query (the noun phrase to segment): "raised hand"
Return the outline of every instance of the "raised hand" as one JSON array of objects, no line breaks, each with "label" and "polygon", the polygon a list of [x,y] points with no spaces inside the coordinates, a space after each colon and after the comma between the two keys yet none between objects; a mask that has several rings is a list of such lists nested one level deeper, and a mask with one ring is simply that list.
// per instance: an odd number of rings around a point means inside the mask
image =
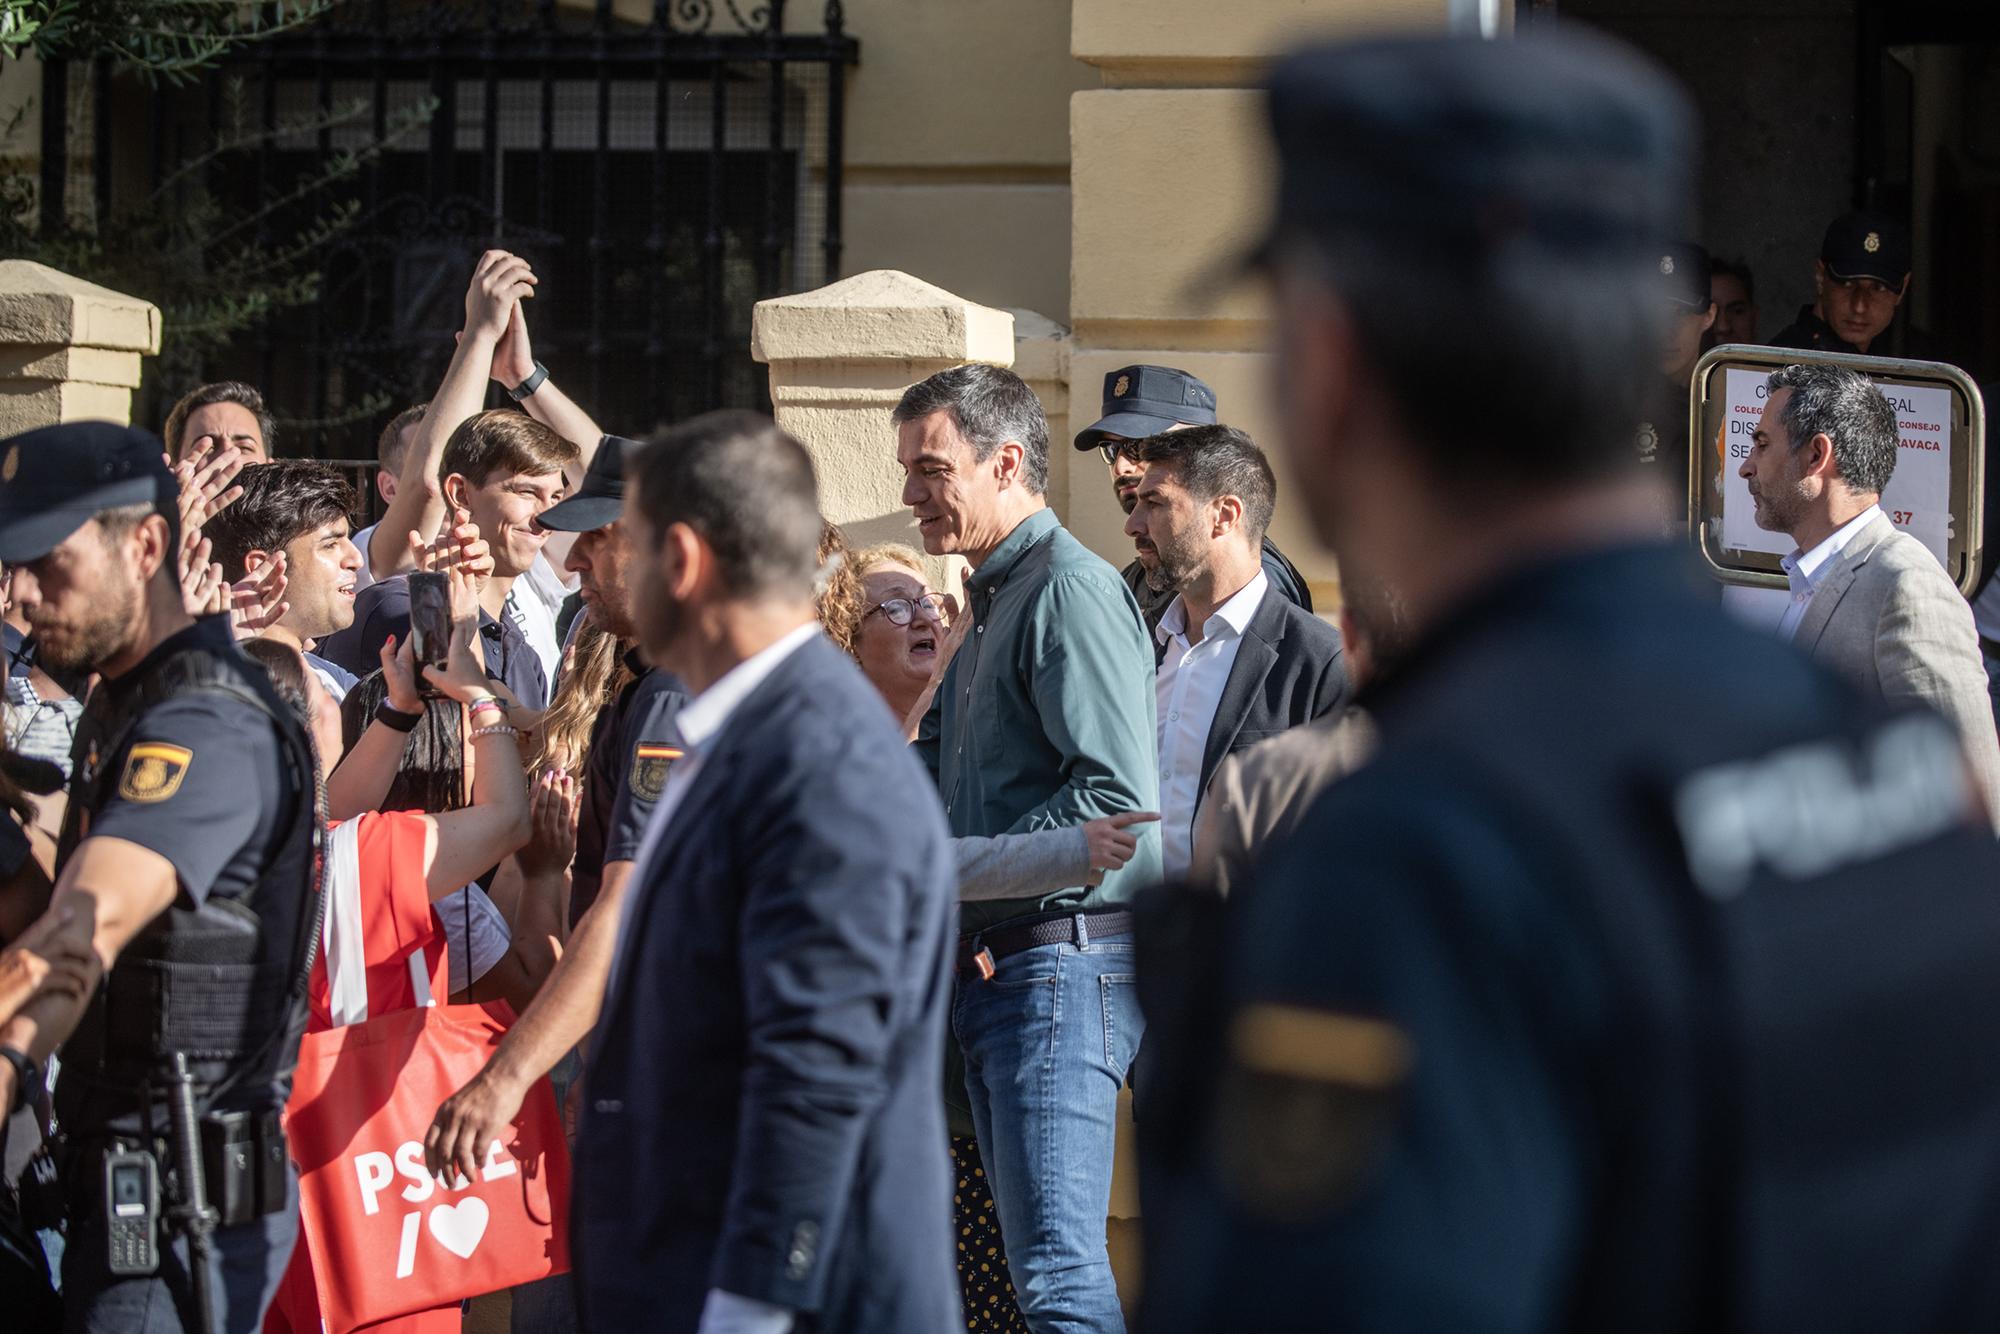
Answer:
[{"label": "raised hand", "polygon": [[224,609],[226,587],[221,566],[208,561],[212,545],[208,539],[200,535],[199,529],[195,529],[182,541],[179,574],[185,612],[191,616],[200,616]]},{"label": "raised hand", "polygon": [[524,383],[533,373],[535,363],[524,314],[524,307],[517,301],[511,309],[506,327],[495,348],[491,364],[491,379],[510,390]]},{"label": "raised hand", "polygon": [[497,342],[507,330],[511,313],[517,301],[532,298],[537,280],[526,260],[502,250],[491,250],[484,253],[476,267],[465,298],[466,321],[463,335]]},{"label": "raised hand", "polygon": [[228,587],[226,602],[231,615],[233,633],[238,640],[254,637],[278,624],[291,608],[284,598],[288,585],[285,553],[277,552],[257,571]]},{"label": "raised hand", "polygon": [[184,534],[200,528],[215,514],[241,496],[242,488],[231,483],[245,464],[243,453],[213,436],[204,438],[173,471],[178,485],[178,506],[181,529]]},{"label": "raised hand", "polygon": [[378,651],[387,701],[391,709],[404,713],[419,713],[424,707],[415,676],[414,652],[410,636],[406,635],[400,643],[390,635]]},{"label": "raised hand", "polygon": [[529,878],[556,875],[567,869],[574,855],[578,802],[576,781],[567,774],[550,770],[536,782],[531,793],[531,834],[529,842],[516,853],[522,874]]}]

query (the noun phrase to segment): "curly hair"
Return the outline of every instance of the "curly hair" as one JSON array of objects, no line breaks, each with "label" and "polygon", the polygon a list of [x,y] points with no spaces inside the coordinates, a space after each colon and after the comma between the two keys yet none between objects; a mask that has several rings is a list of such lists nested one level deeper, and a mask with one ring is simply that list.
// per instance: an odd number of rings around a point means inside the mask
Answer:
[{"label": "curly hair", "polygon": [[859,571],[840,530],[832,523],[823,521],[818,551],[819,572],[815,582],[815,611],[823,629],[838,647],[851,654],[858,638],[865,599]]},{"label": "curly hair", "polygon": [[538,732],[536,749],[527,767],[531,776],[553,768],[575,776],[585,772],[593,726],[600,713],[634,677],[624,662],[623,643],[586,610],[579,620],[564,651],[562,668],[555,693]]}]

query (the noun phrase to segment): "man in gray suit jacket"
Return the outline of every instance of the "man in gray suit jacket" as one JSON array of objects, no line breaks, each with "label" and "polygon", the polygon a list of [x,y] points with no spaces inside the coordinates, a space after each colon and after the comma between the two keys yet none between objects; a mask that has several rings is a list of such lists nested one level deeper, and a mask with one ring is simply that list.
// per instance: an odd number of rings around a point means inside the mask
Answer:
[{"label": "man in gray suit jacket", "polygon": [[1931,552],[1917,539],[1895,528],[1878,504],[1895,466],[1899,432],[1894,409],[1871,381],[1851,370],[1823,365],[1792,365],[1770,376],[1766,406],[1741,473],[1748,480],[1759,526],[1789,534],[1799,547],[1782,562],[1791,583],[1791,601],[1779,623],[1779,633],[1813,657],[1888,700],[1918,702],[1943,715],[1958,731],[1990,814],[2000,821],[2000,751],[1972,612]]},{"label": "man in gray suit jacket", "polygon": [[1159,655],[1156,688],[1163,863],[1168,879],[1184,878],[1191,869],[1193,825],[1205,789],[1218,764],[1229,753],[1334,711],[1348,694],[1339,633],[1274,592],[1261,566],[1262,540],[1275,506],[1275,480],[1264,454],[1245,433],[1224,425],[1187,427],[1149,438],[1140,454],[1146,466],[1127,525],[1150,587],[1173,594],[1155,629]]}]

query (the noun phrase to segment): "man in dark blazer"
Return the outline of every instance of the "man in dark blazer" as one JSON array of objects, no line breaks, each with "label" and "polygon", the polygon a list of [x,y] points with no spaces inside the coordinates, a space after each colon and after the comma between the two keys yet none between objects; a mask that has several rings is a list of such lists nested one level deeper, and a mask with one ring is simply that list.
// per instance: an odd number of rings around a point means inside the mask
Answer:
[{"label": "man in dark blazer", "polygon": [[1186,877],[1191,868],[1192,829],[1207,782],[1226,754],[1334,711],[1348,694],[1340,636],[1334,628],[1275,593],[1260,563],[1263,538],[1275,507],[1275,478],[1263,453],[1244,432],[1221,424],[1186,428],[1150,437],[1140,454],[1146,466],[1127,525],[1151,588],[1173,594],[1154,631],[1160,654],[1156,689],[1163,862],[1168,880]]},{"label": "man in dark blazer", "polygon": [[681,677],[693,695],[679,713],[680,743],[637,856],[595,1037],[576,1149],[573,1237],[579,1312],[594,1331],[882,1331],[936,1334],[959,1319],[949,1226],[941,1060],[955,926],[955,884],[936,790],[857,667],[816,626],[812,601],[820,523],[813,470],[804,450],[763,416],[732,411],[699,417],[656,438],[629,469],[622,522],[630,527],[636,630],[647,659]]}]

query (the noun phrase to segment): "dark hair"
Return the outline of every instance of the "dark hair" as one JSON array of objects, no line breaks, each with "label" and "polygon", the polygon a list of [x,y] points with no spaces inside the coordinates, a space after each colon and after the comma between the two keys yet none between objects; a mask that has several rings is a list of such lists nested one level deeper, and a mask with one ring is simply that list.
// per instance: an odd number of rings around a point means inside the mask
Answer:
[{"label": "dark hair", "polygon": [[310,724],[311,710],[308,700],[309,693],[304,677],[307,669],[301,653],[289,644],[273,639],[258,637],[243,641],[239,646],[245,654],[263,666],[271,678],[275,691],[284,702],[293,708],[302,720]]},{"label": "dark hair", "polygon": [[474,414],[456,428],[444,448],[439,471],[439,480],[457,473],[476,486],[484,485],[495,473],[537,476],[561,471],[579,460],[579,448],[548,427],[519,411],[491,410]]},{"label": "dark hair", "polygon": [[1262,540],[1275,508],[1276,481],[1265,455],[1245,432],[1223,424],[1192,426],[1155,435],[1142,442],[1139,455],[1145,463],[1166,462],[1176,466],[1181,487],[1203,504],[1227,495],[1235,496],[1243,506],[1244,528],[1253,545]]},{"label": "dark hair", "polygon": [[158,514],[164,519],[168,534],[166,546],[167,557],[162,564],[160,573],[177,583],[179,578],[180,527],[178,505],[170,500],[157,503],[140,503],[116,507],[99,512],[93,516],[106,542],[114,542],[121,539],[146,518]]},{"label": "dark hair", "polygon": [[891,416],[897,426],[942,411],[949,412],[959,431],[972,447],[975,459],[985,461],[1003,444],[1012,440],[1023,449],[1023,482],[1034,495],[1045,494],[1048,481],[1048,428],[1043,408],[1029,385],[1010,370],[974,362],[940,371],[906,390]]},{"label": "dark hair", "polygon": [[1755,301],[1755,289],[1753,273],[1744,260],[1728,260],[1711,257],[1710,266],[1710,278],[1725,275],[1735,277],[1743,286],[1746,299]]},{"label": "dark hair", "polygon": [[251,385],[237,381],[223,381],[203,385],[183,396],[170,411],[163,432],[164,441],[172,457],[177,461],[182,457],[185,443],[182,438],[187,418],[197,409],[220,403],[234,403],[243,407],[255,417],[267,454],[275,454],[275,421],[259,391]]},{"label": "dark hair", "polygon": [[[459,809],[465,805],[463,739],[458,705],[448,698],[428,698],[423,701],[423,716],[406,740],[394,779],[379,809],[420,811],[434,814]],[[379,668],[350,689],[341,705],[343,738],[349,752],[372,722],[376,710],[387,698],[387,688]]]},{"label": "dark hair", "polygon": [[392,474],[399,474],[405,460],[406,449],[404,437],[405,428],[422,419],[427,409],[427,405],[419,404],[405,408],[388,421],[378,437],[377,456],[379,469]]},{"label": "dark hair", "polygon": [[661,432],[626,461],[627,478],[636,484],[638,509],[657,535],[674,523],[685,523],[713,549],[724,590],[737,599],[784,593],[810,598],[814,591],[823,525],[813,464],[804,447],[765,416],[744,410],[713,411]]},{"label": "dark hair", "polygon": [[1632,407],[1654,392],[1669,313],[1658,295],[1657,256],[1625,245],[1566,254],[1524,238],[1489,246],[1438,247],[1423,230],[1388,235],[1356,225],[1310,236],[1290,233],[1279,255],[1327,284],[1342,304],[1377,384],[1439,488],[1468,508],[1511,506],[1522,493],[1611,476],[1629,463]]},{"label": "dark hair", "polygon": [[1832,441],[1835,464],[1840,477],[1855,491],[1879,494],[1887,487],[1896,463],[1900,429],[1893,406],[1872,381],[1853,371],[1836,366],[1793,364],[1770,375],[1766,384],[1770,393],[1789,388],[1792,393],[1779,415],[1785,426],[1791,450],[1796,451],[1817,434],[1826,434]]},{"label": "dark hair", "polygon": [[340,517],[350,517],[357,507],[357,496],[340,472],[317,461],[289,459],[242,468],[235,482],[244,489],[241,497],[209,519],[202,532],[212,543],[211,558],[223,566],[225,577],[233,582],[246,576],[245,561],[251,550],[272,553],[283,550],[290,542]]}]

